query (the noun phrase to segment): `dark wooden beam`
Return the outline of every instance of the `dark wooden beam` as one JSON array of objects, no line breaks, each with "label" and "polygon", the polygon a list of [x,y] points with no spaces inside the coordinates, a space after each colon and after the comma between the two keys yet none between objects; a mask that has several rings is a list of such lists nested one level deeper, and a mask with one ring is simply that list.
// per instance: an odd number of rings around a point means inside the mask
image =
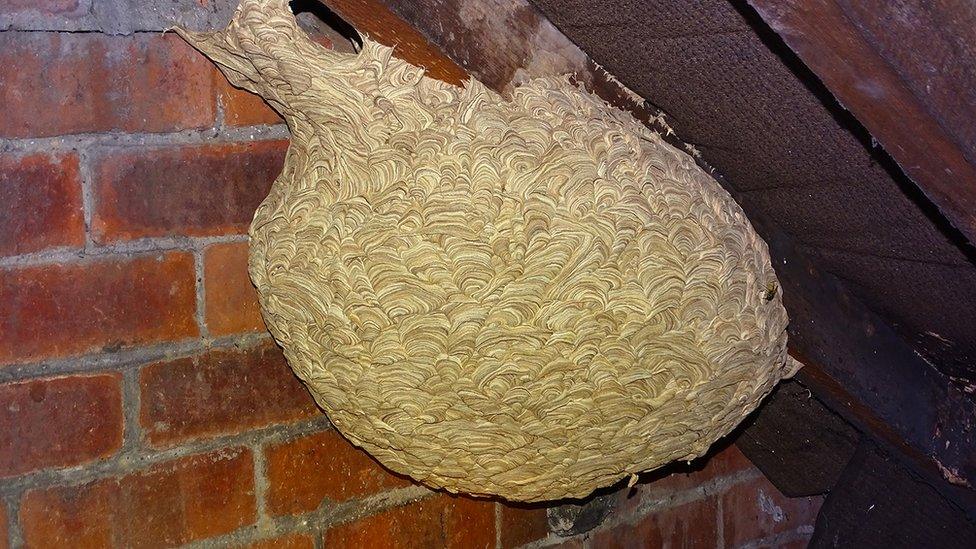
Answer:
[{"label": "dark wooden beam", "polygon": [[392,12],[382,0],[324,0],[321,2],[337,14],[346,22],[355,27],[357,31],[382,44],[394,48],[398,57],[416,66],[424,67],[430,76],[452,84],[459,85],[468,78],[468,73],[441,51],[439,47],[429,41],[414,27]]},{"label": "dark wooden beam", "polygon": [[792,239],[767,219],[753,219],[753,223],[766,240],[783,288],[784,303],[790,314],[790,353],[806,365],[796,378],[812,390],[821,401],[859,429],[904,455],[928,478],[942,480],[944,494],[976,513],[976,492],[972,488],[976,475],[976,402],[964,390],[940,373],[895,333],[883,319],[850,295],[837,278],[818,269],[814,263],[797,251]]},{"label": "dark wooden beam", "polygon": [[631,113],[638,119],[663,132],[667,132],[657,109],[629,90],[595,63],[527,2],[516,0],[319,0],[360,32],[385,45],[395,47],[399,57],[415,65],[425,67],[430,76],[458,85],[470,76],[496,91],[507,93],[520,82],[532,77],[567,74],[610,103]]},{"label": "dark wooden beam", "polygon": [[838,415],[827,408],[802,384],[792,380],[781,383],[766,399],[759,410],[744,422],[734,440],[737,446],[783,494],[789,497],[798,497],[825,494],[832,489],[857,449],[860,433]]},{"label": "dark wooden beam", "polygon": [[[976,405],[896,335],[884,321],[850,296],[839,280],[818,270],[796,247],[790,237],[771,219],[751,219],[759,232],[768,242],[791,319],[791,353],[807,365],[798,376],[822,401],[856,427],[896,448],[934,479],[947,479],[946,494],[976,509],[976,492],[966,487],[976,483]],[[603,71],[553,26],[527,2],[516,0],[322,0],[361,31],[404,52],[423,52],[416,58],[403,57],[421,66],[446,66],[449,62],[505,93],[520,77],[575,73],[578,80],[613,105],[629,111],[659,130],[677,147],[685,146],[661,125],[656,110]],[[732,189],[718,173],[714,175],[725,188]]]},{"label": "dark wooden beam", "polygon": [[976,102],[976,10],[956,2],[892,2],[888,0],[748,0],[760,16],[824,83],[838,101],[860,121],[955,228],[976,245]]},{"label": "dark wooden beam", "polygon": [[852,547],[862,548],[927,547],[944,549],[976,547],[976,525],[964,512],[947,501],[929,482],[901,463],[897,456],[887,453],[869,441],[864,441],[821,508],[814,535],[808,547],[815,548]]}]

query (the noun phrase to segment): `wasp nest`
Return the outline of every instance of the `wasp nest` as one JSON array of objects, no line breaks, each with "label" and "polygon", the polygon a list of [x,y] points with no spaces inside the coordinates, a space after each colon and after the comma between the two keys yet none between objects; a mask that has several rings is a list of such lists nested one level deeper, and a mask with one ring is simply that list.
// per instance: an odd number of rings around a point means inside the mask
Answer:
[{"label": "wasp nest", "polygon": [[634,120],[562,78],[541,78],[517,88],[509,100],[471,80],[462,89],[424,76],[423,70],[395,58],[391,49],[366,40],[359,54],[342,54],[320,47],[300,31],[284,0],[243,0],[230,27],[218,33],[179,32],[218,65],[232,83],[261,95],[286,118],[292,137],[284,168],[251,224],[250,269],[268,326],[294,369],[337,428],[389,468],[433,487],[525,501],[580,497],[627,476],[700,455],[750,413],[780,379],[792,375],[797,365],[786,355],[786,318],[766,246],[731,197],[689,157]]}]

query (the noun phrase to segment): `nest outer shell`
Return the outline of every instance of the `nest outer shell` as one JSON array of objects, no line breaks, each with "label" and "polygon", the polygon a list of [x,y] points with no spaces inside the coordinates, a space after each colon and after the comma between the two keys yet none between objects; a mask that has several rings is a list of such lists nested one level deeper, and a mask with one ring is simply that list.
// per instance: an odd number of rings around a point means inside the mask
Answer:
[{"label": "nest outer shell", "polygon": [[689,157],[631,118],[562,78],[541,78],[522,85],[507,99],[471,80],[462,89],[425,77],[422,70],[395,58],[391,49],[366,40],[359,55],[336,54],[308,40],[282,0],[243,0],[229,28],[211,33],[178,32],[219,66],[232,83],[261,95],[286,118],[293,136],[284,168],[251,226],[250,270],[269,327],[291,365],[342,434],[390,468],[435,488],[520,501],[579,498],[630,475],[701,455],[749,414],[781,378],[791,376],[799,365],[786,355],[786,316],[766,246],[731,197]]}]

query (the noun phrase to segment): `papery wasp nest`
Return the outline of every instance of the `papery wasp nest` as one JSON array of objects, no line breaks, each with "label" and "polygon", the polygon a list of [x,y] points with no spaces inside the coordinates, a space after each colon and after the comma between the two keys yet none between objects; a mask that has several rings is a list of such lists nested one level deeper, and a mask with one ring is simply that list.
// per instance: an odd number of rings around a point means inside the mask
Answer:
[{"label": "papery wasp nest", "polygon": [[263,96],[287,121],[292,139],[283,170],[251,225],[250,270],[268,326],[295,371],[341,433],[389,468],[435,488],[526,501],[581,497],[630,475],[701,455],[749,414],[781,378],[791,376],[799,365],[786,354],[787,319],[766,246],[732,198],[688,156],[630,117],[563,78],[538,78],[516,88],[509,100],[472,80],[460,88],[426,77],[423,70],[396,58],[394,50],[366,40],[359,54],[341,54],[314,43],[298,28],[285,0],[243,0],[230,27],[217,33],[178,32],[219,66],[231,83]]}]

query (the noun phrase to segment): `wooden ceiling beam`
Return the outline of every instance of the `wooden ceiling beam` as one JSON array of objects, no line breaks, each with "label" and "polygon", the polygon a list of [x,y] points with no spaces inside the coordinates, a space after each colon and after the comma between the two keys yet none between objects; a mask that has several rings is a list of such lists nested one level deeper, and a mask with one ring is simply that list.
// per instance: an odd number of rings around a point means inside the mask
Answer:
[{"label": "wooden ceiling beam", "polygon": [[857,118],[944,216],[972,244],[976,244],[976,104],[976,9],[952,2],[892,2],[888,0],[748,0],[759,15],[822,81],[837,100]]}]

